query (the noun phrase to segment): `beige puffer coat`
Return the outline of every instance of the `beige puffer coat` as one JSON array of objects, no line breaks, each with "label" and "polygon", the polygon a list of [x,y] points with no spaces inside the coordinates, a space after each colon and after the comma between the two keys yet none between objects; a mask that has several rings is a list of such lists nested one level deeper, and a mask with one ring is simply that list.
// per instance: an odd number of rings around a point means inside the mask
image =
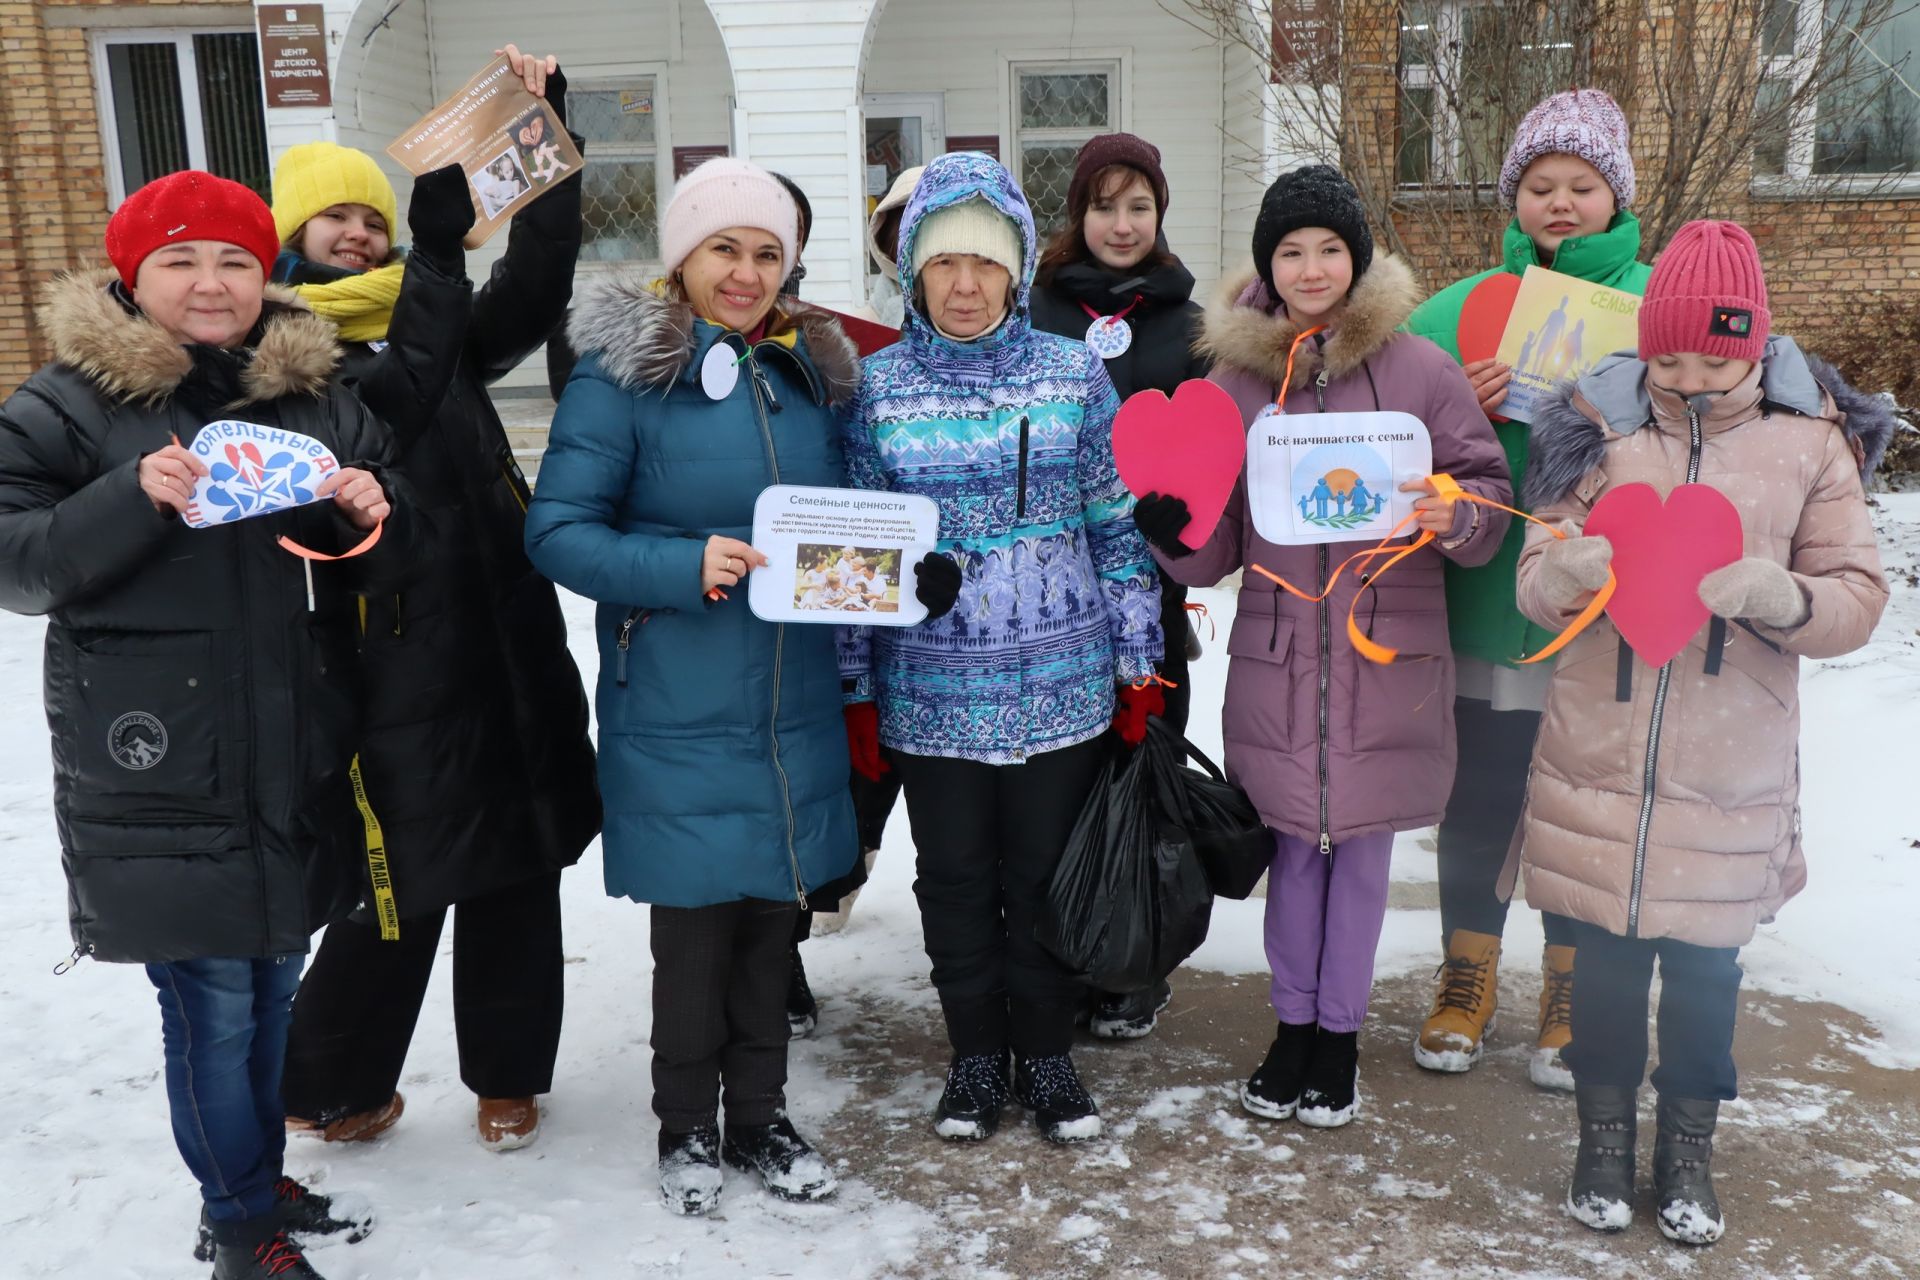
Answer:
[{"label": "beige puffer coat", "polygon": [[[1703,946],[1741,946],[1806,880],[1798,803],[1799,657],[1832,657],[1865,644],[1888,598],[1862,484],[1894,428],[1890,412],[1779,337],[1763,363],[1733,392],[1689,400],[1647,386],[1646,364],[1625,355],[1608,358],[1536,421],[1525,496],[1539,518],[1577,535],[1593,503],[1614,486],[1646,482],[1664,496],[1693,476],[1725,494],[1742,514],[1745,556],[1770,559],[1791,570],[1811,605],[1807,622],[1787,630],[1742,622],[1703,627],[1686,650],[1660,671],[1632,658],[1628,691],[1619,633],[1604,616],[1571,642],[1558,659],[1536,748],[1520,835],[1529,904],[1632,937],[1668,937]],[[1535,527],[1518,566],[1518,605],[1532,619],[1557,631],[1572,620],[1541,594],[1540,554],[1552,537]],[[1721,643],[1719,670],[1709,671],[1708,643]]]}]

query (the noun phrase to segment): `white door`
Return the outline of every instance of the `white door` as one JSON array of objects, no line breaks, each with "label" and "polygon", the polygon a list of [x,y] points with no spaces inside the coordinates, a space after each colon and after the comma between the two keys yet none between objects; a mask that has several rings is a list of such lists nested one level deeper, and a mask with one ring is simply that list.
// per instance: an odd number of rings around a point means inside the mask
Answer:
[{"label": "white door", "polygon": [[901,171],[925,163],[945,150],[944,94],[879,93],[863,96],[865,123],[864,191],[869,211],[879,202]]}]

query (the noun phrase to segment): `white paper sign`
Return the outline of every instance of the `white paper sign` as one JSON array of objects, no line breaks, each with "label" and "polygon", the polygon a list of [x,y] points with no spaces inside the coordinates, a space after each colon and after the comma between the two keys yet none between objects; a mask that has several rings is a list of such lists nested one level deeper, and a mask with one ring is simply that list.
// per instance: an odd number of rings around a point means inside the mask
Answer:
[{"label": "white paper sign", "polygon": [[189,447],[192,454],[208,467],[209,474],[198,479],[183,520],[191,527],[206,528],[273,513],[325,500],[315,492],[321,481],[340,468],[338,460],[328,446],[303,434],[241,420],[221,420],[203,426]]},{"label": "white paper sign", "polygon": [[1277,545],[1299,545],[1353,541],[1378,541],[1410,514],[1418,494],[1400,493],[1399,485],[1428,477],[1432,468],[1430,434],[1422,421],[1404,412],[1285,414],[1268,410],[1255,420],[1248,432],[1248,495],[1253,522],[1260,536]]},{"label": "white paper sign", "polygon": [[766,621],[909,627],[925,619],[927,609],[916,599],[914,568],[938,540],[938,504],[925,496],[874,491],[775,485],[763,491],[755,504],[752,545],[768,557],[769,565],[754,570],[748,578],[748,603],[753,613]]}]

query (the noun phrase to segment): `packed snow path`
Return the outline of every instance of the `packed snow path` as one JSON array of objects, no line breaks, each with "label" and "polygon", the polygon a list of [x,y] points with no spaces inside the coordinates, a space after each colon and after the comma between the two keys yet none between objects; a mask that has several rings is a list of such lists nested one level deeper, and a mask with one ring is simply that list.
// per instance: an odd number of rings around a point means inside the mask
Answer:
[{"label": "packed snow path", "polygon": [[[558,1078],[539,1143],[509,1156],[481,1152],[452,1048],[448,960],[439,965],[403,1083],[408,1113],[391,1135],[367,1148],[293,1144],[288,1169],[322,1189],[370,1196],[382,1217],[371,1240],[313,1254],[328,1280],[521,1280],[593,1275],[794,1278],[1064,1276],[1775,1277],[1920,1274],[1920,835],[1909,748],[1920,725],[1920,494],[1880,498],[1879,520],[1895,601],[1871,648],[1842,661],[1805,664],[1803,745],[1811,884],[1742,956],[1749,975],[1737,1047],[1744,1097],[1724,1110],[1716,1168],[1729,1236],[1713,1250],[1687,1253],[1658,1237],[1645,1202],[1631,1232],[1603,1238],[1573,1224],[1558,1208],[1575,1138],[1570,1098],[1536,1091],[1526,1081],[1541,940],[1536,917],[1516,909],[1508,930],[1501,1030],[1474,1073],[1442,1078],[1414,1068],[1408,1046],[1425,1008],[1438,943],[1431,856],[1417,835],[1402,839],[1373,1015],[1362,1039],[1363,1114],[1349,1129],[1325,1133],[1246,1117],[1234,1095],[1271,1036],[1257,901],[1218,904],[1210,937],[1152,1039],[1075,1051],[1110,1126],[1105,1139],[1072,1150],[1049,1149],[1014,1112],[991,1143],[955,1149],[928,1131],[946,1059],[910,889],[912,851],[902,810],[848,932],[807,944],[807,965],[823,1004],[820,1031],[793,1051],[792,1114],[835,1162],[844,1190],[832,1206],[783,1205],[730,1173],[722,1214],[703,1223],[673,1219],[658,1205],[647,1049],[650,981],[645,909],[601,895],[596,851],[567,877],[568,1013]],[[0,751],[0,843],[8,873],[0,911],[0,1276],[204,1277],[189,1255],[198,1199],[168,1135],[154,993],[138,968],[88,963],[59,979],[50,970],[69,951],[40,694],[40,621],[0,615],[0,702],[11,728]],[[1218,707],[1231,598],[1203,592],[1221,629],[1196,673],[1196,707]],[[568,600],[575,650],[588,676],[596,669],[587,604]],[[1217,748],[1217,717],[1201,713],[1195,739]]]}]

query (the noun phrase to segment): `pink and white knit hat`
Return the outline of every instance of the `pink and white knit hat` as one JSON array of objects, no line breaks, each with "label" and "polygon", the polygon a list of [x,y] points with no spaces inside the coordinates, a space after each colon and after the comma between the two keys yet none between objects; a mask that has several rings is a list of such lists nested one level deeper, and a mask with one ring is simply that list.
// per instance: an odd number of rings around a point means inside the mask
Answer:
[{"label": "pink and white knit hat", "polygon": [[1609,95],[1599,89],[1577,89],[1553,95],[1533,106],[1520,125],[1502,167],[1498,191],[1506,205],[1513,207],[1524,171],[1539,157],[1555,153],[1573,155],[1590,163],[1611,188],[1619,208],[1627,209],[1635,196],[1635,171],[1629,148],[1629,130],[1623,111]]},{"label": "pink and white knit hat", "polygon": [[1695,353],[1758,362],[1764,355],[1771,321],[1765,275],[1755,241],[1745,229],[1732,221],[1700,220],[1684,224],[1655,261],[1639,313],[1639,355],[1644,360],[1667,354]]},{"label": "pink and white knit hat", "polygon": [[707,238],[734,226],[762,229],[773,235],[782,247],[784,268],[789,271],[797,260],[798,209],[791,195],[771,173],[751,163],[730,157],[713,157],[680,179],[661,218],[661,258],[670,277]]}]

